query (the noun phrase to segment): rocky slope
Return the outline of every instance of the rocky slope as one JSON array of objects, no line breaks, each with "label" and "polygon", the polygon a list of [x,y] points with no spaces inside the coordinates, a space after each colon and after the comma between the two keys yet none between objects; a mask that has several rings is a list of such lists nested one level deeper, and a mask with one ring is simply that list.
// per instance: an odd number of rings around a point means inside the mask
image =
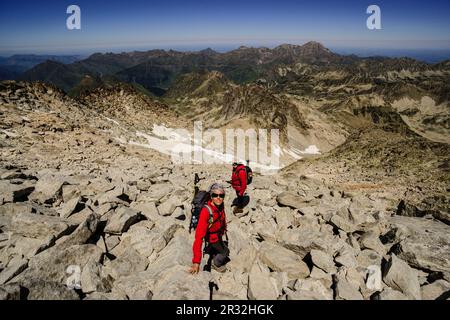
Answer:
[{"label": "rocky slope", "polygon": [[[211,182],[229,180],[231,166],[177,165],[168,156],[136,145],[123,143],[117,137],[133,137],[137,129],[163,123],[175,126],[188,122],[166,105],[125,86],[97,89],[75,101],[54,87],[37,83],[2,82],[0,90],[0,299],[326,299],[348,300],[369,299],[448,299],[450,290],[450,239],[448,189],[448,144],[431,142],[411,131],[407,124],[399,125],[399,116],[390,109],[354,115],[343,126],[350,132],[347,141],[323,156],[298,162],[274,176],[255,175],[253,184],[249,186],[250,202],[244,213],[236,216],[231,213],[232,189],[227,188],[226,207],[231,261],[225,273],[205,272],[193,276],[187,273],[191,260],[193,235],[188,232],[194,172],[204,177],[201,187],[206,188]],[[378,114],[380,121],[374,121],[373,114]],[[365,125],[367,130],[357,130]]]}]

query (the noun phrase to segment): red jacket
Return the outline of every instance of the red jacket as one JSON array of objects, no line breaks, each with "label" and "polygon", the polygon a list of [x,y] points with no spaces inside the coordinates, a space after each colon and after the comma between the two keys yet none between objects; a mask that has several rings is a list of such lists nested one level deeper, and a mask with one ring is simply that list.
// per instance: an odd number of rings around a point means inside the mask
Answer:
[{"label": "red jacket", "polygon": [[[226,218],[223,206],[220,211],[210,200],[206,203],[213,210],[213,223],[210,228],[208,228],[210,220],[210,214],[207,208],[204,207],[200,212],[198,224],[196,229],[195,238],[193,246],[193,256],[192,263],[196,263],[200,264],[202,257],[202,246],[203,238],[207,238],[205,240],[210,243],[214,243],[218,242],[226,231]],[[220,231],[217,233],[215,232]]]},{"label": "red jacket", "polygon": [[247,186],[247,175],[245,167],[243,164],[237,166],[235,170],[233,170],[232,174],[231,183],[232,187],[238,192],[239,196],[243,196],[246,190]]}]

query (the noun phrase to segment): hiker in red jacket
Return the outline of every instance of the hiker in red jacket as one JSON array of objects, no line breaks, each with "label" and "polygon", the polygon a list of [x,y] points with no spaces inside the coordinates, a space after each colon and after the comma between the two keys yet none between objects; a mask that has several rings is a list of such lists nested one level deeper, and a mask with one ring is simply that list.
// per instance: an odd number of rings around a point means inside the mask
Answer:
[{"label": "hiker in red jacket", "polygon": [[233,203],[234,208],[233,211],[234,214],[243,212],[243,206],[244,208],[243,199],[247,186],[247,175],[245,167],[242,163],[234,162],[233,165],[231,184],[233,188],[236,192],[237,197]]},{"label": "hiker in red jacket", "polygon": [[[203,208],[200,213],[193,246],[193,253],[192,266],[189,270],[189,272],[194,274],[199,272],[199,269],[202,258],[202,247],[203,239],[205,239],[205,252],[210,255],[208,266],[211,262],[211,267],[220,272],[224,272],[227,261],[228,260],[229,250],[224,242],[222,238],[226,231],[226,219],[223,201],[224,203],[225,192],[224,187],[218,183],[214,183],[209,189],[209,191],[211,198]],[[212,210],[212,219],[209,211],[208,207]]]}]

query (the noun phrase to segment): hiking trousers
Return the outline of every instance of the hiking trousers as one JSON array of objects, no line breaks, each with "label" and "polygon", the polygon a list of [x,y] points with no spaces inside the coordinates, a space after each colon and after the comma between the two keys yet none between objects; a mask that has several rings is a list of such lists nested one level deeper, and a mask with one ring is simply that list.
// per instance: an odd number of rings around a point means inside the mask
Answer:
[{"label": "hiking trousers", "polygon": [[212,259],[213,262],[216,267],[220,267],[224,265],[228,262],[229,258],[229,250],[225,243],[224,244],[223,240],[219,240],[218,242],[208,244],[207,248],[206,248],[205,252],[210,255],[210,260]]}]

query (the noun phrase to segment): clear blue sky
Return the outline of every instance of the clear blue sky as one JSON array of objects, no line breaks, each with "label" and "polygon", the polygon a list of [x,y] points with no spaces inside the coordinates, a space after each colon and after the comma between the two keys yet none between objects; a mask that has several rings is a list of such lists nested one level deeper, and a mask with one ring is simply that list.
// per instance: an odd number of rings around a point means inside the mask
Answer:
[{"label": "clear blue sky", "polygon": [[[429,0],[425,1],[409,0],[336,0],[295,1],[287,0],[270,1],[262,0],[170,0],[156,1],[152,0],[104,1],[83,0],[61,1],[18,1],[1,0],[0,5],[0,55],[19,53],[88,53],[99,51],[112,51],[136,49],[165,48],[200,48],[208,46],[215,48],[235,47],[239,45],[258,46],[272,46],[283,43],[303,43],[310,40],[319,41],[329,47],[356,48],[417,49],[450,49],[450,0]],[[66,9],[72,3],[81,7],[81,30],[68,31],[66,27]],[[367,15],[366,10],[371,3],[381,7],[382,30],[368,30],[366,26]]]}]

